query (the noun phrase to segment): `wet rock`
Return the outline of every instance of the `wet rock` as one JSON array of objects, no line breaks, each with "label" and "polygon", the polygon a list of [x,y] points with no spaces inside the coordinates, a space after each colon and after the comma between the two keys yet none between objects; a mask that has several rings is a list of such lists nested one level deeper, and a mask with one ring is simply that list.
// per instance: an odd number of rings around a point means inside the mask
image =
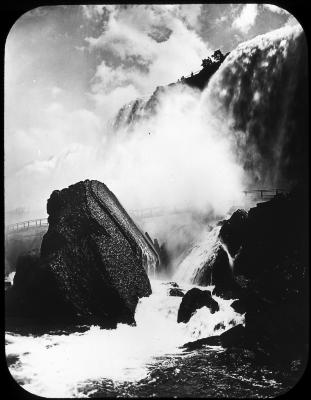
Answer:
[{"label": "wet rock", "polygon": [[[40,259],[26,260],[17,269],[12,290],[8,290],[7,314],[47,319],[56,321],[60,320],[99,323],[103,326],[113,326],[118,322],[135,323],[134,318],[135,309],[139,298],[151,295],[150,283],[146,272],[149,266],[156,268],[159,260],[156,251],[134,223],[112,192],[102,182],[85,180],[60,191],[54,191],[47,203],[47,209],[49,216],[49,228],[42,241]],[[22,304],[21,309],[16,304]]]},{"label": "wet rock", "polygon": [[212,346],[218,346],[229,347],[238,346],[238,347],[243,345],[245,341],[245,329],[242,325],[238,325],[220,334],[222,335],[213,336],[186,343],[181,347],[188,350],[192,350],[200,348],[205,345]]},{"label": "wet rock", "polygon": [[201,308],[205,306],[209,308],[212,314],[219,310],[219,306],[217,302],[211,297],[211,292],[207,290],[203,291],[197,288],[193,288],[187,292],[184,296],[180,305],[178,312],[177,321],[178,323],[182,322],[187,323],[196,310]]},{"label": "wet rock", "polygon": [[221,345],[224,347],[240,346],[244,344],[245,340],[245,330],[244,326],[240,324],[226,331],[220,335]]},{"label": "wet rock", "polygon": [[229,252],[231,256],[235,256],[243,243],[246,231],[247,212],[244,210],[238,209],[240,210],[235,211],[229,219],[224,222],[220,230],[219,235],[220,239],[226,244]]},{"label": "wet rock", "polygon": [[244,314],[246,311],[246,306],[242,299],[241,301],[239,298],[239,300],[235,300],[231,305],[231,306],[237,313]]},{"label": "wet rock", "polygon": [[220,329],[224,329],[225,327],[224,323],[221,322],[221,323],[216,324],[214,328],[215,331]]},{"label": "wet rock", "polygon": [[210,336],[212,337],[202,338],[204,339],[199,339],[195,341],[185,343],[181,348],[183,348],[189,350],[193,350],[201,348],[204,346],[220,346],[221,344],[220,336]]},{"label": "wet rock", "polygon": [[175,282],[168,282],[167,284],[174,288],[179,288],[179,285]]},{"label": "wet rock", "polygon": [[308,301],[308,286],[307,282],[308,260],[308,247],[306,234],[307,228],[307,222],[306,212],[307,208],[305,191],[298,187],[287,196],[280,196],[251,208],[247,214],[240,213],[236,214],[233,222],[233,216],[221,228],[221,238],[236,256],[234,262],[232,277],[234,282],[228,277],[224,280],[217,282],[213,293],[225,298],[238,298],[232,305],[238,312],[245,313],[246,338],[249,344],[265,357],[275,361],[284,362],[296,358],[301,359],[307,354]]},{"label": "wet rock", "polygon": [[184,296],[184,292],[181,289],[177,288],[173,288],[169,289],[169,294],[170,296],[174,296],[183,297]]}]

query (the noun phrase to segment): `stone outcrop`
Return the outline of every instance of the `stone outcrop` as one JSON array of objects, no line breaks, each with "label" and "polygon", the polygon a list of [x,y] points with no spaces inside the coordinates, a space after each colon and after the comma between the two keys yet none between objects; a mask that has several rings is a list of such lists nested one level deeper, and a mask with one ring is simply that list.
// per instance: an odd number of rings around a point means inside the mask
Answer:
[{"label": "stone outcrop", "polygon": [[201,290],[197,288],[191,288],[183,297],[178,311],[177,320],[178,323],[182,322],[187,323],[195,312],[196,310],[201,308],[205,306],[210,309],[211,313],[214,313],[219,310],[219,306],[217,302],[212,297],[210,291],[206,290]]},{"label": "stone outcrop", "polygon": [[14,280],[14,284],[7,298],[7,315],[33,317],[42,320],[95,322],[107,327],[115,326],[117,322],[134,323],[134,313],[139,298],[151,295],[151,286],[147,275],[148,269],[155,269],[159,261],[156,251],[130,217],[114,195],[102,182],[85,180],[60,191],[54,191],[47,203],[47,211],[49,215],[49,228],[42,241],[40,257],[20,260]]},{"label": "stone outcrop", "polygon": [[184,296],[184,292],[181,289],[177,288],[172,288],[170,289],[169,290],[169,295],[172,296],[182,297]]},{"label": "stone outcrop", "polygon": [[245,329],[243,325],[237,325],[224,332],[220,335],[216,336],[212,336],[184,344],[182,347],[183,348],[190,350],[201,348],[203,346],[216,346],[231,347],[245,345]]},{"label": "stone outcrop", "polygon": [[[213,293],[225,298],[239,299],[231,304],[236,311],[245,314],[245,334],[241,344],[245,345],[245,341],[253,348],[265,354],[269,359],[284,362],[299,358],[306,359],[308,350],[308,315],[309,311],[308,262],[308,205],[307,201],[308,197],[304,186],[299,186],[287,196],[277,196],[272,200],[259,204],[247,213],[239,211],[235,212],[232,217],[223,223],[220,232],[220,238],[235,259],[230,275],[228,261],[221,247],[206,273],[213,271],[213,283],[215,287]],[[202,281],[210,279],[203,274]],[[217,270],[221,276],[215,276]]]}]

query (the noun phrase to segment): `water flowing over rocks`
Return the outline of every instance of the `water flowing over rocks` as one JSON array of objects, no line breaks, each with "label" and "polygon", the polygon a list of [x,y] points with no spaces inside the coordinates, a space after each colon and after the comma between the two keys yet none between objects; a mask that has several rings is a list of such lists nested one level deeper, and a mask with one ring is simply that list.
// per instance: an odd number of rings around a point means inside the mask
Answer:
[{"label": "water flowing over rocks", "polygon": [[178,323],[182,322],[187,323],[190,319],[197,309],[204,307],[208,307],[212,314],[219,310],[219,306],[216,300],[213,299],[209,290],[203,291],[197,288],[192,288],[185,294],[180,305],[178,312],[177,321]]},{"label": "water flowing over rocks", "polygon": [[104,326],[115,326],[116,322],[135,323],[134,316],[136,306],[139,298],[151,295],[151,288],[147,273],[149,268],[156,268],[159,259],[155,250],[132,220],[114,195],[102,182],[85,180],[60,191],[54,191],[47,203],[47,209],[49,216],[49,228],[42,241],[40,257],[25,257],[19,260],[13,286],[7,293],[6,306],[8,316],[32,317],[41,320],[97,322]]},{"label": "water flowing over rocks", "polygon": [[269,359],[281,362],[290,361],[294,359],[305,359],[308,346],[308,296],[307,223],[307,197],[304,187],[298,186],[288,196],[280,195],[269,201],[262,203],[258,203],[256,207],[251,208],[248,213],[238,210],[227,220],[223,224],[219,233],[219,237],[235,256],[233,268],[230,276],[228,262],[221,247],[217,251],[216,257],[212,259],[208,267],[204,269],[201,275],[202,281],[197,281],[198,284],[209,283],[211,271],[214,277],[215,272],[222,269],[228,273],[219,281],[213,278],[214,289],[213,293],[226,298],[239,299],[232,303],[232,307],[239,313],[245,314],[245,331],[239,345],[247,345],[265,354]]}]

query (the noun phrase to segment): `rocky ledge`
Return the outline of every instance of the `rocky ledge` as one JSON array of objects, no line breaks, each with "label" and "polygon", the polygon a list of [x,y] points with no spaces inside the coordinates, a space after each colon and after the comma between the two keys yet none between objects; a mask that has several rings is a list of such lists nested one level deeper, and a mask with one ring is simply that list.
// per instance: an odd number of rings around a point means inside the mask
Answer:
[{"label": "rocky ledge", "polygon": [[[235,310],[245,315],[245,330],[241,327],[234,331],[234,342],[226,341],[226,345],[247,346],[264,355],[271,361],[285,363],[297,359],[306,361],[308,352],[309,301],[308,225],[308,196],[303,187],[298,187],[288,195],[276,197],[269,201],[259,204],[247,212],[239,210],[223,223],[218,237],[226,247],[230,255],[231,263],[222,245],[212,262],[204,268],[197,283],[203,285],[211,284],[211,273],[215,287],[213,293],[228,299],[237,299],[232,305]],[[187,345],[188,348],[199,346],[203,344],[224,344],[223,337],[218,337]]]}]

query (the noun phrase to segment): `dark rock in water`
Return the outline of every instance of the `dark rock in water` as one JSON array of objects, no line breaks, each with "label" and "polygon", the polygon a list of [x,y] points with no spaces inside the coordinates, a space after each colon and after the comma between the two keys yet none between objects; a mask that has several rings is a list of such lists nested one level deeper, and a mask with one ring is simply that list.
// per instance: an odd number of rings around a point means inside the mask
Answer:
[{"label": "dark rock in water", "polygon": [[224,323],[221,322],[221,323],[216,324],[214,328],[215,331],[220,329],[224,329],[225,327]]},{"label": "dark rock in water", "polygon": [[211,292],[207,290],[203,291],[197,288],[192,288],[185,294],[180,305],[178,312],[177,321],[178,323],[182,322],[187,323],[196,310],[201,308],[205,306],[209,308],[212,314],[219,310],[219,306],[217,302],[211,297]]},{"label": "dark rock in water", "polygon": [[240,346],[244,344],[245,340],[245,329],[242,325],[238,325],[234,327],[217,336],[212,336],[194,341],[193,342],[189,342],[183,345],[182,348],[186,348],[188,350],[192,350],[200,348],[205,345],[212,346],[220,346],[227,347]]},{"label": "dark rock in water", "polygon": [[[239,288],[237,288],[234,286],[234,288],[230,288],[226,287],[217,286],[213,289],[212,294],[215,296],[217,296],[227,300],[231,299],[235,299],[238,297],[238,293],[237,292]],[[232,284],[234,285],[234,283]],[[235,289],[237,290],[234,290]]]},{"label": "dark rock in water", "polygon": [[243,300],[237,299],[239,300],[235,300],[231,305],[231,306],[234,310],[235,311],[241,314],[244,314],[246,311],[246,306]]},{"label": "dark rock in water", "polygon": [[134,314],[138,299],[151,294],[150,284],[146,271],[149,267],[156,268],[158,261],[157,252],[134,223],[112,192],[102,182],[85,180],[60,191],[54,191],[47,203],[47,209],[49,216],[49,228],[42,241],[40,259],[23,259],[17,269],[13,286],[6,301],[7,315],[17,315],[58,321],[63,320],[69,321],[74,320],[100,324],[104,326],[112,326],[119,322],[134,323]]},{"label": "dark rock in water", "polygon": [[220,335],[221,345],[224,347],[241,346],[245,341],[245,329],[243,325],[238,325],[224,332]]},{"label": "dark rock in water", "polygon": [[179,288],[179,285],[175,282],[168,282],[167,284],[174,288]]},{"label": "dark rock in water", "polygon": [[247,212],[243,210],[239,209],[239,210],[235,211],[229,219],[225,221],[220,230],[219,235],[220,239],[226,244],[229,252],[231,256],[235,256],[243,243],[246,230]]},{"label": "dark rock in water", "polygon": [[170,296],[174,296],[183,297],[184,296],[184,292],[181,289],[177,288],[173,288],[169,289],[169,294]]},{"label": "dark rock in water", "polygon": [[219,346],[221,345],[221,341],[220,336],[212,336],[210,337],[199,339],[195,341],[185,343],[181,348],[184,348],[188,350],[193,350],[198,349],[204,346]]}]

